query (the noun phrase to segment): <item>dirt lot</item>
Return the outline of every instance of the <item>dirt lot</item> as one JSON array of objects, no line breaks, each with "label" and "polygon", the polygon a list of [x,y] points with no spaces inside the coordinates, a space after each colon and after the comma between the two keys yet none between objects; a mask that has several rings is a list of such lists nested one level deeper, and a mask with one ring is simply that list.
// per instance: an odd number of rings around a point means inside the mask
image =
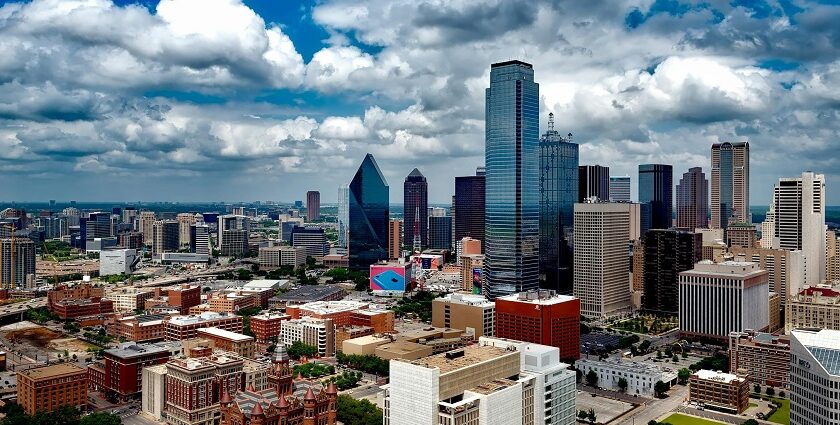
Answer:
[{"label": "dirt lot", "polygon": [[[81,358],[89,355],[87,349],[95,346],[80,340],[35,324],[27,322],[22,322],[17,324],[11,329],[4,327],[4,335],[5,339],[15,344],[31,347],[42,355],[46,354],[51,359],[57,359],[59,354],[63,356],[66,349],[68,355],[72,356],[74,354]],[[27,352],[27,355],[34,355],[35,353]]]},{"label": "dirt lot", "polygon": [[59,338],[63,336],[62,334],[43,327],[31,327],[26,329],[14,330],[6,333],[5,338],[16,343],[25,343],[40,348],[45,348],[49,345],[51,341]]}]

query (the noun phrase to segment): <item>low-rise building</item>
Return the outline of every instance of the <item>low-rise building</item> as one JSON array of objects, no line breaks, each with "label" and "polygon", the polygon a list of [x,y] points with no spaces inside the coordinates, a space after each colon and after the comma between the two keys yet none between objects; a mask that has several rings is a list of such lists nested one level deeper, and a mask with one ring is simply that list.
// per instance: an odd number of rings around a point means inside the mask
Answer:
[{"label": "low-rise building", "polygon": [[143,412],[158,421],[162,421],[165,415],[166,397],[166,389],[165,385],[166,381],[167,368],[165,364],[162,364],[143,368],[142,375],[142,395],[141,408]]},{"label": "low-rise building", "polygon": [[27,415],[34,415],[39,412],[51,412],[63,406],[73,406],[85,411],[87,404],[87,392],[88,382],[86,370],[73,363],[60,363],[53,365],[34,368],[23,371],[17,372],[17,403]]},{"label": "low-rise building", "polygon": [[282,321],[291,319],[291,316],[286,314],[274,313],[263,313],[263,314],[252,316],[250,320],[250,328],[253,333],[257,343],[263,343],[276,342],[280,333],[281,325]]},{"label": "low-rise building", "polygon": [[742,369],[747,372],[751,381],[763,385],[775,387],[783,387],[787,385],[790,365],[790,344],[787,338],[765,333],[748,330],[744,332],[731,332],[729,336],[729,370],[737,370]]},{"label": "low-rise building", "polygon": [[476,339],[483,336],[493,336],[495,329],[495,303],[480,295],[454,293],[442,298],[435,298],[432,303],[432,325],[436,327],[464,329],[468,333],[473,333]]},{"label": "low-rise building", "polygon": [[149,289],[130,287],[115,290],[108,293],[107,297],[114,302],[114,310],[124,312],[132,312],[136,310],[141,310],[145,308],[145,301],[153,297],[154,295],[154,291]]},{"label": "low-rise building", "polygon": [[366,326],[337,326],[335,330],[335,344],[336,350],[342,350],[344,341],[369,335],[373,335],[375,333],[372,327]]},{"label": "low-rise building", "polygon": [[290,266],[295,268],[300,267],[305,265],[307,255],[306,248],[302,246],[295,247],[293,246],[273,246],[271,247],[263,247],[259,248],[259,264],[261,269],[266,270],[278,268],[282,266]]},{"label": "low-rise building", "polygon": [[[134,342],[126,342],[119,345],[115,348],[105,350],[103,354],[103,361],[100,366],[89,368],[90,386],[91,390],[112,394],[120,400],[127,400],[139,395],[142,388],[142,368],[165,363],[170,357],[170,346],[166,344],[138,344]],[[104,377],[94,376],[104,372]]]},{"label": "low-rise building", "polygon": [[238,333],[214,327],[197,329],[197,337],[210,340],[216,348],[231,352],[248,359],[254,358],[256,352],[255,341],[253,337]]},{"label": "low-rise building", "polygon": [[166,391],[166,423],[170,425],[213,425],[218,423],[220,414],[219,403],[222,394],[232,394],[237,392],[241,386],[243,362],[226,356],[214,356],[209,358],[195,359],[197,358],[173,359],[168,362],[165,387]]},{"label": "low-rise building", "polygon": [[289,291],[276,297],[272,297],[269,301],[269,308],[282,308],[319,301],[338,301],[343,299],[347,294],[345,290],[336,285],[305,285]]},{"label": "low-rise building", "polygon": [[741,376],[717,371],[705,370],[699,370],[689,377],[689,400],[704,407],[729,413],[740,414],[749,407],[749,395],[750,387],[749,382],[745,375]]},{"label": "low-rise building", "polygon": [[238,310],[259,306],[259,301],[257,297],[252,294],[247,294],[236,292],[232,293],[220,293],[208,295],[208,302],[210,311],[222,313],[236,313]]},{"label": "low-rise building", "polygon": [[806,288],[789,298],[785,306],[785,329],[787,333],[795,329],[825,329],[840,330],[840,292],[835,288],[818,286]]},{"label": "low-rise building", "polygon": [[376,355],[376,348],[385,344],[391,343],[393,339],[387,336],[369,335],[343,340],[341,348],[342,352],[347,355]]},{"label": "low-rise building", "polygon": [[581,359],[574,364],[578,370],[582,371],[585,377],[591,371],[597,373],[597,386],[604,388],[619,391],[619,380],[623,378],[627,383],[626,393],[648,396],[655,396],[655,383],[661,381],[670,385],[676,383],[677,373],[672,370],[648,363],[615,359],[597,360]]},{"label": "low-rise building", "polygon": [[333,356],[335,353],[335,340],[334,336],[335,326],[331,319],[318,319],[310,317],[302,317],[304,318],[286,320],[281,323],[281,332],[280,339],[285,346],[291,346],[294,342],[299,341],[303,343],[317,348],[319,356]]},{"label": "low-rise building", "polygon": [[170,341],[178,341],[190,338],[195,338],[197,334],[197,330],[201,328],[215,327],[233,332],[241,333],[243,329],[243,317],[226,313],[205,312],[199,315],[180,316],[174,317],[164,323],[165,340]]}]

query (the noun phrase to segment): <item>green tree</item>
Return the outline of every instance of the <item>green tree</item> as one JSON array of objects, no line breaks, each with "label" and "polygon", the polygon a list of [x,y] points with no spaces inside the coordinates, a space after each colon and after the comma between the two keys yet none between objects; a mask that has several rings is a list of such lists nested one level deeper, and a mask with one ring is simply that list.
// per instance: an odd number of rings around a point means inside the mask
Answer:
[{"label": "green tree", "polygon": [[688,381],[689,378],[691,374],[690,370],[686,368],[683,368],[678,371],[678,379],[680,384],[685,385]]},{"label": "green tree", "polygon": [[310,358],[315,356],[318,352],[317,348],[313,346],[304,343],[300,341],[295,341],[291,346],[287,347],[287,352],[290,358],[297,360],[305,356]]},{"label": "green tree", "polygon": [[622,392],[626,392],[628,386],[628,382],[625,378],[621,377],[623,378],[619,378],[617,385],[618,385],[620,391]]},{"label": "green tree", "polygon": [[668,390],[669,388],[667,384],[662,381],[657,381],[654,386],[654,390],[656,397],[663,397]]},{"label": "green tree", "polygon": [[586,419],[588,415],[587,411],[583,410],[580,410],[577,415],[580,420],[586,420]]},{"label": "green tree", "polygon": [[759,425],[759,423],[757,420],[753,419],[749,419],[745,421],[740,425]]},{"label": "green tree", "polygon": [[593,370],[590,370],[586,375],[586,380],[587,384],[594,387],[597,386],[598,381],[598,377],[597,373]]},{"label": "green tree", "polygon": [[79,425],[121,425],[122,422],[119,416],[110,413],[102,412],[95,412],[81,418]]},{"label": "green tree", "polygon": [[639,349],[643,352],[645,352],[650,348],[651,342],[648,340],[644,340],[646,341],[642,341],[639,345]]},{"label": "green tree", "polygon": [[775,390],[772,386],[768,386],[765,390],[765,394],[768,396],[772,396],[771,397],[775,395]]},{"label": "green tree", "polygon": [[587,418],[590,423],[591,424],[595,424],[597,420],[597,417],[595,412],[594,409],[590,408],[587,413]]},{"label": "green tree", "polygon": [[754,384],[753,391],[755,393],[760,394],[761,392],[761,388],[760,384]]},{"label": "green tree", "polygon": [[358,425],[381,424],[383,421],[383,412],[374,404],[367,400],[356,400],[347,395],[339,395],[336,403],[337,415],[337,419],[346,425]]}]

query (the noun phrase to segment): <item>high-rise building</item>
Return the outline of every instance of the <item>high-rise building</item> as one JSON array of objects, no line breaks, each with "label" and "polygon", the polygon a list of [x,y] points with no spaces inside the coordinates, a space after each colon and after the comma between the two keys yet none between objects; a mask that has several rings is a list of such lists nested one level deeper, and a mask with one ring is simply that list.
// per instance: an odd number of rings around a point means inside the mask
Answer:
[{"label": "high-rise building", "polygon": [[356,270],[367,270],[371,264],[387,259],[388,255],[387,250],[389,210],[389,187],[372,154],[367,154],[349,186],[349,206],[348,213],[349,227],[348,234],[349,268]]},{"label": "high-rise building", "polygon": [[401,238],[403,223],[403,221],[398,219],[389,219],[388,236],[388,254],[389,260],[395,260],[401,257]]},{"label": "high-rise building", "polygon": [[495,302],[496,326],[495,337],[505,338],[546,345],[559,348],[561,359],[578,359],[580,355],[580,300],[574,297],[557,294],[550,290],[534,290],[526,292],[497,298]]},{"label": "high-rise building", "polygon": [[218,217],[218,242],[220,254],[224,256],[238,256],[243,255],[249,251],[249,236],[251,225],[250,218],[243,215],[225,215]]},{"label": "high-rise building", "polygon": [[179,213],[176,218],[179,225],[179,246],[189,246],[190,242],[190,227],[196,223],[196,219],[195,214],[191,213]]},{"label": "high-rise building", "polygon": [[630,176],[611,176],[609,182],[609,200],[612,202],[631,202],[631,181]]},{"label": "high-rise building", "polygon": [[837,362],[840,357],[840,330],[795,330],[791,332],[790,378],[788,384],[790,395],[790,425],[825,425],[836,424],[840,415],[840,406],[837,402],[837,390],[840,386],[840,369]]},{"label": "high-rise building", "polygon": [[305,247],[307,251],[307,256],[316,257],[321,257],[329,253],[329,247],[324,229],[316,226],[309,226],[305,227],[297,227],[293,228],[291,242],[293,247]]},{"label": "high-rise building", "polygon": [[578,202],[583,202],[587,199],[594,197],[602,201],[606,201],[610,199],[610,184],[609,167],[598,165],[581,165],[578,169],[579,173],[578,180]]},{"label": "high-rise building", "polygon": [[14,238],[0,239],[0,288],[5,289],[24,288],[29,289],[35,287],[36,265],[36,247],[34,242],[28,238]]},{"label": "high-rise building", "polygon": [[73,363],[59,363],[52,365],[28,369],[17,373],[17,403],[27,415],[34,415],[39,412],[45,413],[53,411],[65,406],[73,406],[85,411],[88,404],[87,395],[88,385],[87,370]]},{"label": "high-rise building", "polygon": [[680,228],[692,229],[708,227],[708,181],[705,177],[701,167],[691,167],[682,177],[676,187],[677,222],[676,226]]},{"label": "high-rise building", "polygon": [[644,284],[643,309],[650,313],[674,315],[679,313],[678,301],[679,297],[679,290],[678,277],[679,273],[693,268],[695,264],[702,260],[702,235],[692,231],[655,229],[647,232],[644,238]]},{"label": "high-rise building", "polygon": [[403,244],[416,250],[428,247],[428,185],[425,176],[416,168],[405,178],[404,185],[404,217],[405,227],[404,231]]},{"label": "high-rise building", "polygon": [[744,223],[732,223],[725,229],[726,242],[729,247],[751,248],[756,246],[757,238],[757,231],[755,225]]},{"label": "high-rise building", "polygon": [[515,60],[492,64],[490,75],[490,87],[486,89],[485,128],[486,199],[485,232],[485,288],[486,294],[490,299],[539,287],[539,157],[539,86],[534,80],[534,72],[531,64]]},{"label": "high-rise building", "polygon": [[462,329],[469,333],[473,333],[476,339],[482,336],[493,336],[496,328],[495,315],[495,303],[480,295],[454,293],[442,298],[435,298],[432,303],[432,326],[440,328],[447,328]]},{"label": "high-rise building", "polygon": [[179,222],[175,220],[160,220],[153,223],[153,232],[152,255],[159,255],[164,252],[170,252],[177,251],[179,247],[179,233],[180,229]]},{"label": "high-rise building", "polygon": [[770,291],[779,294],[783,305],[787,302],[788,297],[804,287],[804,261],[801,251],[790,251],[779,249],[773,249],[735,246],[729,248],[729,252],[737,257],[742,256],[748,261],[758,264],[761,269],[768,271]]},{"label": "high-rise building", "polygon": [[772,234],[764,234],[768,226],[762,226],[762,241],[768,237],[773,248],[779,248],[787,250],[801,250],[804,258],[805,270],[804,284],[815,285],[822,283],[825,276],[825,246],[826,242],[825,207],[825,175],[805,172],[798,178],[781,178],[775,187],[772,205],[773,214],[768,214],[768,220],[772,220]]},{"label": "high-rise building", "polygon": [[679,276],[679,316],[680,334],[685,336],[714,338],[723,341],[727,340],[731,331],[741,332],[745,330],[766,331],[769,325],[769,293],[768,272],[759,268],[756,263],[737,261],[727,261],[717,264],[705,260],[696,264],[692,270],[681,272]]},{"label": "high-rise building", "polygon": [[210,230],[208,225],[204,224],[194,224],[190,226],[190,252],[198,254],[211,254],[210,239]]},{"label": "high-rise building", "polygon": [[638,194],[640,203],[650,203],[651,213],[650,229],[667,229],[673,226],[673,171],[671,165],[661,164],[643,164],[638,167],[639,172],[638,185]]},{"label": "high-rise building", "polygon": [[345,253],[348,246],[349,218],[349,185],[341,185],[338,190],[337,222],[338,226],[338,240],[337,247],[345,251]]},{"label": "high-rise building", "polygon": [[476,169],[476,175],[472,176],[455,177],[455,191],[453,209],[457,211],[454,220],[454,239],[459,240],[465,237],[469,237],[479,240],[483,242],[485,238],[485,172],[483,167]]},{"label": "high-rise building", "polygon": [[573,263],[570,239],[573,228],[574,206],[578,197],[578,144],[572,142],[571,134],[565,139],[553,127],[553,113],[550,113],[548,130],[540,139],[540,214],[539,231],[540,237],[539,254],[540,288],[553,290],[563,294],[572,293],[573,279],[572,269]]},{"label": "high-rise building", "polygon": [[711,150],[711,228],[726,228],[731,223],[751,223],[752,219],[749,206],[749,142],[726,143],[713,144]]},{"label": "high-rise building", "polygon": [[141,211],[139,217],[139,229],[143,236],[143,240],[144,244],[148,245],[152,245],[153,241],[153,227],[154,223],[157,219],[155,213],[151,211]]},{"label": "high-rise building", "polygon": [[306,197],[307,221],[310,222],[316,221],[320,219],[320,191],[307,191]]},{"label": "high-rise building", "polygon": [[452,228],[452,216],[433,216],[428,218],[428,238],[429,243],[428,247],[432,249],[451,249],[451,242],[452,238],[451,234]]},{"label": "high-rise building", "polygon": [[574,296],[580,299],[581,315],[590,318],[600,318],[609,317],[630,312],[632,306],[628,281],[629,277],[628,244],[635,238],[631,237],[632,228],[631,211],[639,204],[616,203],[575,203],[574,230]]}]

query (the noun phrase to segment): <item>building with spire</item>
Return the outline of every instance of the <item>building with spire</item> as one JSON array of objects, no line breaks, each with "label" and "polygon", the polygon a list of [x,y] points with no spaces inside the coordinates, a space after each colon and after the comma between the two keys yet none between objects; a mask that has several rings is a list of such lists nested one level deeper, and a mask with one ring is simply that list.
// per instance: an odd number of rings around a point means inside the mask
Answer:
[{"label": "building with spire", "polygon": [[388,238],[389,206],[389,187],[372,154],[367,154],[355,175],[349,186],[348,201],[348,221],[349,225],[348,236],[349,267],[354,270],[368,270],[370,265],[388,258],[387,248]]},{"label": "building with spire", "polygon": [[428,241],[428,185],[425,176],[415,167],[404,180],[404,233],[403,242],[404,246],[411,247],[413,251],[420,251],[429,246]]}]

